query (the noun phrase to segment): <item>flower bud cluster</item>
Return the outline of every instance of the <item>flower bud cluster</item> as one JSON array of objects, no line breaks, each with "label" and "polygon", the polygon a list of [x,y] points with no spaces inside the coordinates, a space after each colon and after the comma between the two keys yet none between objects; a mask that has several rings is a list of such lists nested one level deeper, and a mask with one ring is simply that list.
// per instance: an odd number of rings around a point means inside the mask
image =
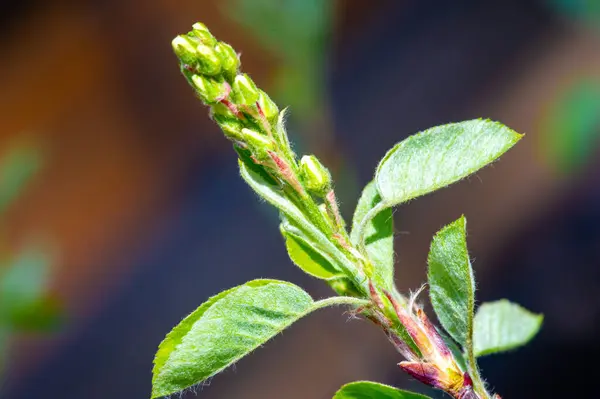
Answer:
[{"label": "flower bud cluster", "polygon": [[190,32],[176,37],[172,42],[173,50],[179,59],[182,72],[201,100],[210,107],[211,118],[220,126],[226,137],[241,147],[249,149],[256,159],[263,162],[269,160],[269,152],[275,150],[279,142],[272,132],[277,121],[279,110],[277,106],[264,91],[259,89],[248,75],[239,73],[240,61],[239,56],[229,44],[217,40],[203,24],[196,22]]},{"label": "flower bud cluster", "polygon": [[283,113],[264,91],[260,90],[247,74],[239,72],[240,62],[239,56],[231,46],[217,40],[203,24],[196,22],[190,32],[176,37],[172,42],[173,49],[180,61],[181,71],[202,101],[209,106],[212,119],[220,126],[225,136],[240,147],[249,150],[255,162],[270,167],[282,180],[286,181],[300,193],[308,192],[322,198],[331,190],[331,177],[328,171],[314,155],[303,157],[298,166],[289,145],[283,123]]}]

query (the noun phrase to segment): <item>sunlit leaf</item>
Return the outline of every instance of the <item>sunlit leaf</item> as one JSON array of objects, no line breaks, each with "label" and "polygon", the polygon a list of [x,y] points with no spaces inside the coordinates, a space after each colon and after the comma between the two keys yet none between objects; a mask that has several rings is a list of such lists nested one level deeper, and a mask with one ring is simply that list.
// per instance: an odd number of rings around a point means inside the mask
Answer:
[{"label": "sunlit leaf", "polygon": [[514,145],[522,136],[501,124],[487,120],[472,120],[439,126],[409,137],[392,148],[384,157],[377,168],[375,180],[383,202],[390,207],[431,192],[460,180],[495,160]]},{"label": "sunlit leaf", "polygon": [[475,283],[467,249],[466,238],[466,220],[463,216],[456,221],[442,228],[433,238],[428,258],[428,279],[430,290],[431,302],[440,322],[446,331],[464,348],[473,329]]},{"label": "sunlit leaf", "polygon": [[206,380],[250,353],[302,317],[319,308],[334,304],[357,304],[365,302],[354,298],[336,297],[314,302],[310,296],[300,288],[290,283],[274,280],[255,280],[221,293],[211,298],[187,317],[171,331],[160,345],[154,361],[152,398],[161,397],[175,393]]}]

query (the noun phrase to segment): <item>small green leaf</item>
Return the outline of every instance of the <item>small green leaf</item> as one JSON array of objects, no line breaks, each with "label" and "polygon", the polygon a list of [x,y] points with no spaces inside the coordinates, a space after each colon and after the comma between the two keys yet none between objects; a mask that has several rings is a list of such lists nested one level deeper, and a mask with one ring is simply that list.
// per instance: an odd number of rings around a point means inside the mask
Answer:
[{"label": "small green leaf", "polygon": [[378,383],[367,381],[356,381],[342,386],[336,393],[333,399],[428,399],[429,397],[419,394],[407,391],[400,390],[390,386]]},{"label": "small green leaf", "polygon": [[428,258],[428,280],[430,288],[431,302],[440,322],[446,331],[464,348],[471,339],[473,327],[475,283],[467,249],[466,238],[466,220],[464,215],[456,221],[442,228],[433,238]]},{"label": "small green leaf", "polygon": [[170,332],[160,345],[154,361],[152,398],[162,397],[182,390],[199,383],[213,376],[253,351],[297,320],[309,313],[324,306],[345,304],[362,305],[366,302],[355,298],[336,297],[314,302],[310,296],[300,288],[290,283],[274,280],[255,280],[223,292],[211,298],[186,318]]},{"label": "small green leaf", "polygon": [[340,275],[339,271],[335,269],[331,262],[313,248],[301,236],[293,234],[282,229],[282,233],[285,239],[286,247],[289,255],[292,261],[305,272],[311,276],[323,279],[330,279]]},{"label": "small green leaf", "polygon": [[474,351],[476,356],[481,356],[510,350],[526,344],[536,335],[540,328],[543,320],[543,315],[533,313],[510,301],[504,299],[499,301],[483,303],[479,308],[475,316],[474,325]]},{"label": "small green leaf", "polygon": [[358,202],[353,219],[353,225],[351,233],[351,239],[352,243],[358,246],[363,242],[368,256],[375,268],[373,278],[380,286],[389,290],[393,287],[394,279],[393,217],[391,208],[384,209],[368,221],[361,232],[360,226],[369,211],[381,202],[381,198],[377,190],[376,184],[372,181],[366,185]]},{"label": "small green leaf", "polygon": [[495,160],[514,145],[522,136],[498,122],[478,119],[435,127],[410,137],[394,146],[384,157],[377,168],[375,180],[384,203],[388,206],[393,206],[431,192],[460,180]]}]

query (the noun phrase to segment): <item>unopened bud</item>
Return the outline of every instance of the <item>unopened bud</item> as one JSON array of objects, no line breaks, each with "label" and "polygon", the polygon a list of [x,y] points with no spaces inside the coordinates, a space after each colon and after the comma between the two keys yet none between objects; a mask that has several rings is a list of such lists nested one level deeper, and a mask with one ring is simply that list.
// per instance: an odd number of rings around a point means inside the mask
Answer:
[{"label": "unopened bud", "polygon": [[206,75],[213,76],[218,75],[221,71],[221,61],[213,47],[207,46],[209,45],[199,44],[196,49],[197,51],[197,67],[199,72]]},{"label": "unopened bud", "polygon": [[182,63],[187,64],[196,64],[198,56],[197,49],[196,50],[197,43],[196,43],[186,35],[179,35],[172,40],[172,46],[175,53]]},{"label": "unopened bud", "polygon": [[204,24],[198,22],[192,26],[193,30],[190,33],[199,39],[202,43],[210,46],[214,46],[217,42],[217,41]]},{"label": "unopened bud", "polygon": [[211,110],[210,112],[213,119],[219,116],[224,118],[231,119],[238,118],[238,115],[237,115],[228,107],[224,104],[220,103],[217,103],[212,105]]},{"label": "unopened bud", "polygon": [[232,95],[234,100],[236,104],[241,105],[248,105],[255,104],[259,97],[259,91],[254,83],[251,79],[247,74],[241,74],[236,76],[232,86]]},{"label": "unopened bud", "polygon": [[331,190],[331,176],[327,168],[322,165],[316,156],[312,155],[306,155],[301,158],[300,165],[302,179],[306,188],[311,192],[319,196],[323,196],[327,194],[327,192]]},{"label": "unopened bud", "polygon": [[237,54],[233,48],[229,44],[222,42],[220,42],[215,45],[215,51],[220,59],[223,70],[227,73],[233,78],[237,72],[240,62],[239,58]]},{"label": "unopened bud", "polygon": [[244,127],[241,131],[241,135],[240,140],[245,143],[250,147],[254,154],[261,157],[265,154],[267,154],[267,151],[272,150],[274,146],[273,142],[267,137],[253,130]]},{"label": "unopened bud", "polygon": [[201,99],[207,104],[212,104],[216,103],[228,94],[228,87],[223,80],[216,80],[212,78],[201,75],[193,75],[191,78],[193,86]]},{"label": "unopened bud", "polygon": [[263,90],[259,90],[258,104],[262,112],[266,117],[266,118],[270,120],[276,117],[280,113],[277,106]]},{"label": "unopened bud", "polygon": [[243,125],[236,119],[226,118],[219,116],[213,115],[213,118],[222,130],[227,138],[234,141],[243,141],[243,134],[242,136]]}]

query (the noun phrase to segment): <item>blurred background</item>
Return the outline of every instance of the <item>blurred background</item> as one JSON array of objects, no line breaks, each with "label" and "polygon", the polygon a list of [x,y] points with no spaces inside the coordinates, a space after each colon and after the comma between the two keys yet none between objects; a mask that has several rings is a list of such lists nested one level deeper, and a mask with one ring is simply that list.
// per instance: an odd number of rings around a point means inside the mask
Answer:
[{"label": "blurred background", "polygon": [[[290,134],[299,152],[314,152],[331,167],[344,213],[348,220],[362,188],[387,149],[408,135],[435,125],[483,116],[501,121],[527,137],[499,162],[459,184],[404,205],[396,211],[397,283],[405,291],[424,282],[428,242],[437,229],[465,213],[469,221],[469,245],[477,277],[479,302],[507,297],[546,317],[542,332],[529,346],[511,353],[482,359],[481,365],[490,385],[506,398],[595,397],[598,389],[590,382],[600,353],[600,160],[600,0],[415,1],[239,0],[160,0],[134,1],[5,0],[0,3],[0,376],[0,397],[12,399],[52,398],[149,398],[152,362],[157,345],[171,328],[210,295],[257,277],[285,278],[304,287],[316,298],[330,295],[324,284],[303,275],[287,258],[273,210],[258,200],[237,175],[235,155],[179,73],[169,40],[199,20],[242,53],[243,69],[282,106],[291,106]],[[328,399],[343,382],[368,379],[426,392],[421,385],[403,375],[395,365],[401,359],[375,327],[331,309],[310,316],[198,390],[201,398]]]}]

